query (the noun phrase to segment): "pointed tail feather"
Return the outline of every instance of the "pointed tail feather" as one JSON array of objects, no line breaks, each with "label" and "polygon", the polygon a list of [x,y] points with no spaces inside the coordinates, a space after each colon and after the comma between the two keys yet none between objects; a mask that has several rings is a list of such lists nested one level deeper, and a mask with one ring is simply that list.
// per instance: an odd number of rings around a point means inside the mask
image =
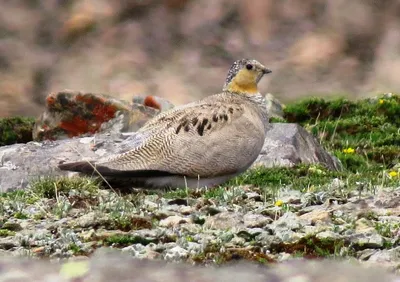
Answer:
[{"label": "pointed tail feather", "polygon": [[79,172],[86,173],[92,173],[96,170],[94,169],[96,166],[94,162],[84,161],[79,161],[81,162],[76,162],[60,164],[58,166],[59,169],[63,170]]},{"label": "pointed tail feather", "polygon": [[98,165],[94,162],[86,161],[81,161],[79,162],[75,162],[62,164],[58,165],[59,169],[64,170],[84,173],[87,174],[99,173],[103,176],[120,177],[158,177],[173,176],[177,176],[176,174],[165,171],[155,170],[117,170],[106,167],[107,166]]}]

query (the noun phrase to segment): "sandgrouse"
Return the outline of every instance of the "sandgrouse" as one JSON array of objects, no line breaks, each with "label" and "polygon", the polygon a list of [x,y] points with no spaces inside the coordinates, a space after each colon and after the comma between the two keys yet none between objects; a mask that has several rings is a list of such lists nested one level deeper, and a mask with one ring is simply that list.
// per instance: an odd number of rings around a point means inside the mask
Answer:
[{"label": "sandgrouse", "polygon": [[248,169],[258,156],[263,146],[266,132],[268,128],[268,118],[263,97],[259,92],[257,85],[263,75],[272,72],[256,60],[242,59],[234,62],[230,68],[222,92],[188,104],[176,107],[161,113],[145,123],[136,133],[131,140],[130,148],[121,153],[96,162],[85,161],[60,164],[59,169],[86,173],[84,174],[100,173],[105,179],[119,180],[134,187],[148,188],[207,187],[218,185]]}]

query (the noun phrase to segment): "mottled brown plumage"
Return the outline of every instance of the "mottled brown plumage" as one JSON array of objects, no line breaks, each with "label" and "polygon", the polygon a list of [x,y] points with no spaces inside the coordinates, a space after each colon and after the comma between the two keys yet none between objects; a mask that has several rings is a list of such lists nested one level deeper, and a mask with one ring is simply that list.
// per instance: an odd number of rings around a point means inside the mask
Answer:
[{"label": "mottled brown plumage", "polygon": [[136,134],[132,142],[132,147],[125,152],[96,163],[84,162],[61,164],[60,169],[90,173],[94,172],[93,165],[105,177],[118,178],[131,181],[132,185],[140,185],[144,187],[167,187],[187,186],[192,187],[217,185],[246,170],[256,159],[263,145],[268,123],[268,119],[261,96],[257,89],[257,84],[263,75],[271,72],[258,62],[254,60],[243,59],[235,62],[231,67],[222,93],[209,96],[201,100],[163,112],[147,122]]}]

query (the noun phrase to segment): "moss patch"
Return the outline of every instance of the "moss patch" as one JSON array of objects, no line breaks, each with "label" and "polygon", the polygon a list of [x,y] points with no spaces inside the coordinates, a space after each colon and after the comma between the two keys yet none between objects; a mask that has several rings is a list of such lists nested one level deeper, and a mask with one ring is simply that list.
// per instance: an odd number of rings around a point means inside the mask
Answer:
[{"label": "moss patch", "polygon": [[55,198],[59,195],[63,195],[68,196],[71,192],[85,195],[89,195],[96,194],[100,186],[99,182],[95,179],[88,177],[56,177],[58,178],[50,177],[46,177],[32,182],[30,185],[32,190],[38,197],[45,198]]},{"label": "moss patch", "polygon": [[0,146],[9,145],[17,143],[26,143],[32,140],[32,130],[35,122],[35,118],[23,117],[14,117],[10,118],[0,118]]}]

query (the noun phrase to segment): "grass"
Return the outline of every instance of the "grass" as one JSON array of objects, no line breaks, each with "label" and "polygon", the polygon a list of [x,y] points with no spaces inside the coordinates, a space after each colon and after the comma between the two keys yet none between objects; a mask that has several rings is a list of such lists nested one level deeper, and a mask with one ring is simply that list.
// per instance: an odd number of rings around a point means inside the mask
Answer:
[{"label": "grass", "polygon": [[86,195],[97,194],[100,184],[98,180],[93,178],[87,177],[75,177],[71,178],[67,177],[46,177],[32,182],[30,185],[32,190],[38,197],[45,198],[55,198],[60,195],[69,196],[72,192],[81,194]]},{"label": "grass", "polygon": [[[399,163],[400,157],[400,133],[399,129],[400,125],[400,96],[396,95],[383,95],[374,99],[367,99],[356,101],[350,101],[344,98],[327,101],[321,98],[313,98],[304,100],[288,106],[283,110],[286,121],[299,123],[320,140],[321,144],[330,151],[334,153],[344,164],[344,166],[352,172],[362,171],[381,165],[387,170]],[[353,154],[343,154],[343,151],[349,148],[355,149]]]}]

